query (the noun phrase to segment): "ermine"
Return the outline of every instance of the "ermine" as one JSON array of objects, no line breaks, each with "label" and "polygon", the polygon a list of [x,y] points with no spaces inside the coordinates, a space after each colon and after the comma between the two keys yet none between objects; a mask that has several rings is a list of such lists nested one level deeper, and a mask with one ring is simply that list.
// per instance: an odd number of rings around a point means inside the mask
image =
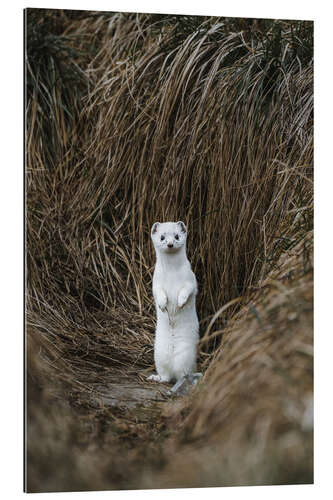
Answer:
[{"label": "ermine", "polygon": [[179,381],[182,377],[194,374],[196,367],[197,347],[199,339],[199,326],[196,308],[197,282],[186,254],[187,229],[184,223],[180,221],[176,222],[154,223],[151,230],[151,236],[156,254],[156,263],[153,278],[153,294],[155,302],[157,318],[154,349],[154,358],[157,375],[151,375],[148,379],[161,382]]}]

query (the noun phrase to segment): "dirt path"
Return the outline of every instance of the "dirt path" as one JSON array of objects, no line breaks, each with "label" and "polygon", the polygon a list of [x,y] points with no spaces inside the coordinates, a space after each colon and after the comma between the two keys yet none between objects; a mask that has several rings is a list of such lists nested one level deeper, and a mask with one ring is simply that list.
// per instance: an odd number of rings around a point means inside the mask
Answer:
[{"label": "dirt path", "polygon": [[139,379],[128,377],[122,377],[121,379],[102,385],[98,384],[94,384],[91,396],[93,402],[99,406],[102,404],[108,407],[134,408],[137,406],[149,406],[155,402],[163,402],[168,400],[167,393],[169,386],[155,383],[140,383]]},{"label": "dirt path", "polygon": [[146,372],[134,371],[129,366],[128,370],[115,370],[99,373],[91,377],[86,373],[78,375],[79,388],[71,393],[74,406],[90,408],[120,409],[125,413],[128,411],[132,414],[135,408],[149,407],[158,403],[162,403],[170,401],[170,397],[167,393],[173,385],[169,384],[162,384],[146,380]]}]

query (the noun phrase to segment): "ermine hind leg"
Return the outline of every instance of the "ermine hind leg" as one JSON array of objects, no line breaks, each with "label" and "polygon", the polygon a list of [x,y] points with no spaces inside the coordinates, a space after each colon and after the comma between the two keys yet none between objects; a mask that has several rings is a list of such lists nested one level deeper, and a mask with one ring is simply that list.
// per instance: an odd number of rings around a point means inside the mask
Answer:
[{"label": "ermine hind leg", "polygon": [[147,380],[149,380],[159,382],[168,382],[170,381],[169,377],[165,376],[163,376],[156,374],[154,374],[149,376],[148,375]]}]

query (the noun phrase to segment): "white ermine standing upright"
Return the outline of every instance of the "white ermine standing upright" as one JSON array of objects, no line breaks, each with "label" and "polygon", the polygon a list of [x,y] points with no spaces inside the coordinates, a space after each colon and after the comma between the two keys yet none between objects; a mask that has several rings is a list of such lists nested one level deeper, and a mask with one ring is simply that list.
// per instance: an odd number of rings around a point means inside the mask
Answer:
[{"label": "white ermine standing upright", "polygon": [[196,369],[197,346],[199,339],[199,325],[195,305],[197,290],[197,282],[186,254],[187,229],[184,223],[180,221],[178,222],[154,223],[151,230],[151,236],[156,252],[156,264],[153,277],[153,293],[156,307],[157,319],[154,353],[154,357],[157,375],[151,375],[148,379],[162,382],[178,381],[184,376],[194,373]]}]

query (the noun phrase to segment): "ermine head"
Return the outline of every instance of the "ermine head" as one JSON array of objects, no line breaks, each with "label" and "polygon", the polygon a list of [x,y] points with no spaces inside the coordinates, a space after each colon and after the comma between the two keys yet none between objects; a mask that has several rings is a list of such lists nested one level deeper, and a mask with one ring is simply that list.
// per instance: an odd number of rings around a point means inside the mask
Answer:
[{"label": "ermine head", "polygon": [[164,222],[166,223],[155,222],[152,227],[151,232],[151,237],[156,251],[161,251],[167,253],[177,253],[180,249],[186,245],[187,231],[185,224],[180,221],[178,222]]}]

